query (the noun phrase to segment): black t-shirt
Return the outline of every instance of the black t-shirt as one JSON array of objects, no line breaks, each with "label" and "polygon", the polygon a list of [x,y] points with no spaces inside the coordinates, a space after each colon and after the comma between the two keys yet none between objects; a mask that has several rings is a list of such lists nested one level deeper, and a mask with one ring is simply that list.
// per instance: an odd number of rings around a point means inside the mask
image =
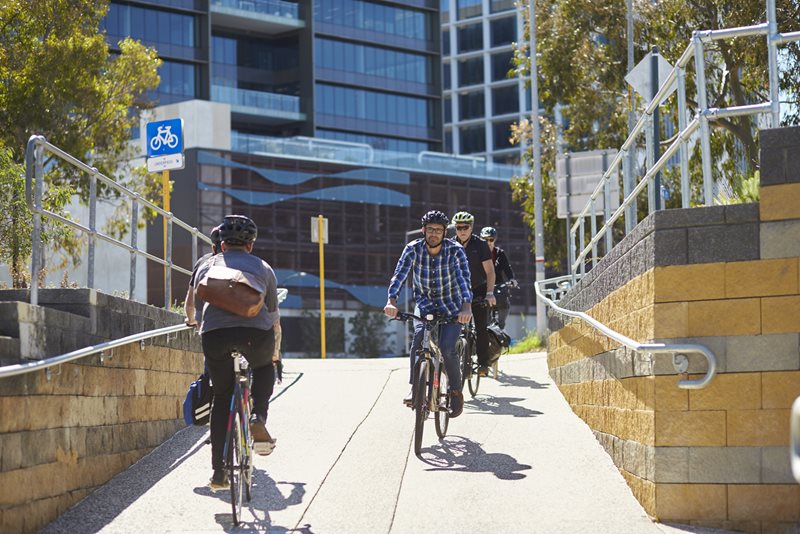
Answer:
[{"label": "black t-shirt", "polygon": [[[483,266],[483,262],[487,260],[492,260],[492,253],[487,243],[477,235],[472,234],[469,240],[464,247],[467,256],[471,278],[471,286],[473,290],[486,285],[486,272]],[[457,238],[453,237],[452,240],[458,242]]]}]

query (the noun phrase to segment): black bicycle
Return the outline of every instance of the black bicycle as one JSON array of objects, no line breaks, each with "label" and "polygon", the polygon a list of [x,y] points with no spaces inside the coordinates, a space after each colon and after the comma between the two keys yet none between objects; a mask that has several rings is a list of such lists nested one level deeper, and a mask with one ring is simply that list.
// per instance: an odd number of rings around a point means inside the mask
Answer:
[{"label": "black bicycle", "polygon": [[224,461],[224,468],[228,474],[229,478],[233,519],[234,525],[238,526],[241,518],[243,495],[250,503],[252,488],[253,460],[254,440],[249,428],[252,401],[250,395],[250,371],[246,360],[238,351],[234,351],[230,354],[233,358],[235,376],[234,391],[232,395],[223,455]]},{"label": "black bicycle", "polygon": [[424,335],[421,347],[418,352],[414,369],[412,392],[412,408],[415,412],[414,443],[415,455],[420,456],[425,421],[431,413],[435,414],[435,428],[439,438],[445,437],[448,428],[450,415],[449,392],[449,383],[441,351],[438,345],[439,326],[446,322],[446,318],[436,317],[429,314],[425,318],[399,311],[395,319],[403,321],[412,319],[420,321],[424,324]]},{"label": "black bicycle", "polygon": [[[468,322],[463,325],[461,334],[456,344],[456,351],[458,355],[462,374],[462,390],[465,383],[467,385],[470,393],[473,398],[477,395],[480,382],[479,364],[477,354],[477,334],[473,318]],[[472,307],[484,307],[488,305],[487,301],[482,299],[473,302]]]}]

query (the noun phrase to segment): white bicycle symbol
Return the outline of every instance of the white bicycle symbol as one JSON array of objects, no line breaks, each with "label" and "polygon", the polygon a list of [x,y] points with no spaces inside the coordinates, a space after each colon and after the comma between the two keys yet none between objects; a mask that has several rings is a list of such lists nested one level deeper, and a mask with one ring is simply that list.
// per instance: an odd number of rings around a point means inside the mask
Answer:
[{"label": "white bicycle symbol", "polygon": [[153,137],[150,142],[150,147],[153,151],[157,151],[164,145],[170,148],[174,148],[177,147],[179,141],[178,136],[171,132],[171,126],[159,126],[157,129],[157,136]]}]

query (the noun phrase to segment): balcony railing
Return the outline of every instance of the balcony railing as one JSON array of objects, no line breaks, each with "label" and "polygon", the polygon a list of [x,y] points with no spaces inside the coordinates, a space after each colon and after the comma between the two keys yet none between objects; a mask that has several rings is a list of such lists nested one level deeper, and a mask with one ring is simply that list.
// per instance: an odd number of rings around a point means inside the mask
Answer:
[{"label": "balcony railing", "polygon": [[299,137],[279,138],[232,132],[232,150],[240,152],[256,153],[349,163],[374,167],[383,167],[411,171],[471,177],[508,182],[512,176],[520,176],[523,172],[521,168],[516,166],[486,162],[481,159],[467,156],[455,156],[430,152],[408,153],[373,149],[370,145],[317,138]]},{"label": "balcony railing", "polygon": [[238,106],[258,109],[267,112],[278,112],[300,114],[300,97],[287,95],[235,88],[216,85],[212,85],[212,101],[227,103],[233,106]]},{"label": "balcony railing", "polygon": [[242,11],[252,12],[267,15],[297,19],[299,18],[298,9],[298,4],[281,0],[211,0],[211,7],[217,6]]}]

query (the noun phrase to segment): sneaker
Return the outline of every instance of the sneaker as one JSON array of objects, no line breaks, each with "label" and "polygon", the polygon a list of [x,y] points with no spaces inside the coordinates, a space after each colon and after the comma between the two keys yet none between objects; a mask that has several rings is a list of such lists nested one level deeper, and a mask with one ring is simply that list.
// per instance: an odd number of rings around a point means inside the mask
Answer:
[{"label": "sneaker", "polygon": [[462,392],[458,390],[454,389],[450,391],[450,417],[453,418],[457,417],[462,414],[464,404]]},{"label": "sneaker", "polygon": [[209,484],[210,490],[215,491],[224,490],[229,488],[229,483],[228,478],[224,469],[214,469],[213,474],[210,480]]},{"label": "sneaker", "polygon": [[489,369],[488,366],[479,366],[478,373],[479,377],[487,377],[489,373]]},{"label": "sneaker", "polygon": [[413,401],[413,389],[410,389],[408,393],[403,399],[403,403],[407,406],[412,407]]},{"label": "sneaker", "polygon": [[264,420],[255,414],[252,414],[250,421],[250,431],[254,441],[254,451],[260,455],[268,455],[272,453],[276,445],[276,439],[271,437],[266,428]]}]

